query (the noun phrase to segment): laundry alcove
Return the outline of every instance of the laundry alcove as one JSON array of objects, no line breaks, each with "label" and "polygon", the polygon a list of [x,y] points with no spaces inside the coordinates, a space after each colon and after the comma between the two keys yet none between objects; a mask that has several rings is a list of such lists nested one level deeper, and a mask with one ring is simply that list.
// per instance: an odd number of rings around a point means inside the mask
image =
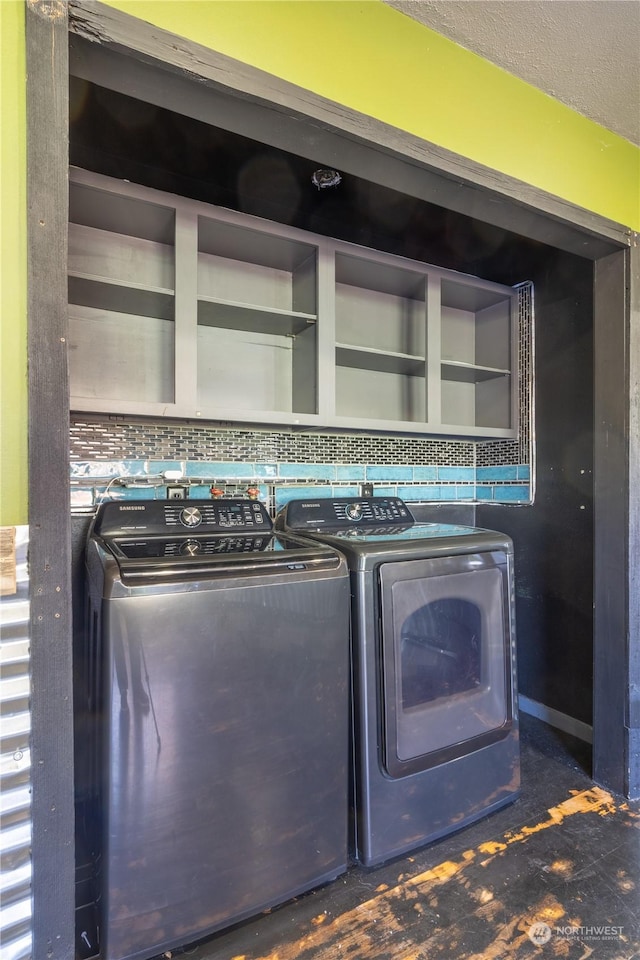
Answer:
[{"label": "laundry alcove", "polygon": [[[627,654],[627,636],[637,637],[639,600],[629,590],[637,565],[638,497],[637,417],[631,399],[637,392],[637,343],[628,318],[638,307],[638,250],[630,252],[624,229],[402,134],[291,88],[213,53],[195,57],[190,46],[113,10],[76,2],[70,24],[65,17],[44,17],[27,7],[29,136],[30,494],[33,682],[36,693],[32,704],[33,739],[46,754],[47,765],[34,764],[33,843],[34,856],[35,954],[60,958],[71,955],[73,936],[73,767],[71,745],[71,609],[51,618],[51,597],[70,595],[71,563],[68,491],[66,356],[59,346],[67,331],[66,244],[68,75],[106,90],[121,81],[141,103],[161,103],[178,116],[201,109],[215,113],[215,128],[319,165],[330,164],[361,185],[361,206],[376,207],[376,198],[417,200],[424,219],[421,230],[401,229],[403,203],[387,205],[386,224],[354,217],[347,228],[359,232],[357,242],[383,247],[421,236],[420,258],[505,283],[533,280],[536,291],[536,387],[537,491],[533,507],[475,507],[475,521],[510,533],[518,547],[520,681],[525,695],[588,726],[594,724],[594,778],[619,792],[638,793],[638,720],[630,706],[630,689],[637,680],[638,662]],[[344,212],[330,203],[322,214],[327,232],[345,228]],[[104,156],[112,176],[126,176],[119,158]],[[276,220],[272,194],[258,213]],[[70,62],[66,44],[69,24],[73,34]],[[114,59],[128,68],[123,75],[113,70]],[[185,194],[181,172],[172,172]]]}]

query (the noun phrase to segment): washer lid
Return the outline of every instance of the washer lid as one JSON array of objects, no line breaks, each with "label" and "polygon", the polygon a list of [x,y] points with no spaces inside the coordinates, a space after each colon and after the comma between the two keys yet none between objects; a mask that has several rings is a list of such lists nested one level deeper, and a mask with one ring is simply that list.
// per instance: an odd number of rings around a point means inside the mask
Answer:
[{"label": "washer lid", "polygon": [[428,540],[473,534],[477,528],[454,524],[417,522],[405,502],[396,497],[364,497],[353,498],[293,500],[288,503],[276,520],[276,527],[291,531],[322,536],[326,533],[333,538],[359,543]]},{"label": "washer lid", "polygon": [[216,535],[138,538],[134,537],[94,538],[117,562],[121,579],[124,583],[143,582],[158,584],[197,579],[203,580],[228,576],[270,575],[276,573],[299,576],[312,571],[337,569],[341,564],[341,556],[329,546],[319,542],[306,541],[289,534],[269,534],[248,537]]},{"label": "washer lid", "polygon": [[101,505],[89,534],[90,539],[96,542],[116,560],[122,581],[156,583],[231,575],[248,575],[261,572],[297,575],[312,570],[338,568],[342,559],[331,547],[286,533],[274,533],[271,520],[263,503],[237,498],[223,500],[139,501],[111,502]]}]

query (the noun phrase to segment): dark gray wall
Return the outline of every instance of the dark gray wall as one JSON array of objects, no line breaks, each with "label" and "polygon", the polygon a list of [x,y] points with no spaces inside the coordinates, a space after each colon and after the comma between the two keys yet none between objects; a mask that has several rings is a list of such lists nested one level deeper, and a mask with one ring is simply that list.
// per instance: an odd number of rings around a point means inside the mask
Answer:
[{"label": "dark gray wall", "polygon": [[558,253],[540,258],[531,265],[535,291],[535,367],[536,497],[533,507],[477,507],[477,525],[500,528],[512,536],[516,545],[517,623],[520,692],[534,700],[588,724],[592,723],[593,649],[593,414],[592,263],[577,257]]}]

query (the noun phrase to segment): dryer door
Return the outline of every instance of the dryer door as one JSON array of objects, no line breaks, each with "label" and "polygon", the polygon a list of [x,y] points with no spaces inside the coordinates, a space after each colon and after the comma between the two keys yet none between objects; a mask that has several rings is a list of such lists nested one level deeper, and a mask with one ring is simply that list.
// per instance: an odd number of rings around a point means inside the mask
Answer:
[{"label": "dryer door", "polygon": [[383,763],[389,775],[396,777],[424,770],[472,752],[506,736],[513,719],[512,660],[509,571],[506,554],[498,551],[441,558],[403,561],[382,564],[379,569],[381,604]]}]

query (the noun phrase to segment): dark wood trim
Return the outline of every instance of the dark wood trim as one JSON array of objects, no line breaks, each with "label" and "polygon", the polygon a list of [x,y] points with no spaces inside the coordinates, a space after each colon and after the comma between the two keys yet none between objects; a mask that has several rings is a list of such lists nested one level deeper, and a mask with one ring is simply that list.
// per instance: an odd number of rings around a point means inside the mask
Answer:
[{"label": "dark wood trim", "polygon": [[629,367],[628,390],[629,425],[628,474],[628,533],[629,551],[628,555],[629,611],[628,638],[628,669],[627,758],[628,780],[625,794],[633,798],[640,798],[640,246],[636,245],[628,251],[629,271]]},{"label": "dark wood trim", "polygon": [[90,75],[98,83],[238,133],[358,175],[365,171],[369,180],[518,233],[593,260],[633,241],[628,229],[523,182],[500,173],[390,125],[364,115],[200,45],[161,30],[93,0],[72,0],[70,7],[70,30],[87,43],[72,43],[72,72],[79,77]]},{"label": "dark wood trim", "polygon": [[26,7],[27,118],[29,436],[29,565],[31,612],[31,696],[33,956],[49,960],[67,960],[74,955],[74,795],[71,636],[71,561],[69,492],[66,257],[67,233],[68,27],[66,4],[28,0]]},{"label": "dark wood trim", "polygon": [[594,709],[593,774],[596,781],[620,793],[628,792],[628,639],[630,623],[629,558],[634,546],[630,541],[629,506],[629,354],[628,253],[618,252],[598,261],[595,266],[594,346],[595,350],[594,394],[595,426],[594,596],[595,604],[594,631]]}]

